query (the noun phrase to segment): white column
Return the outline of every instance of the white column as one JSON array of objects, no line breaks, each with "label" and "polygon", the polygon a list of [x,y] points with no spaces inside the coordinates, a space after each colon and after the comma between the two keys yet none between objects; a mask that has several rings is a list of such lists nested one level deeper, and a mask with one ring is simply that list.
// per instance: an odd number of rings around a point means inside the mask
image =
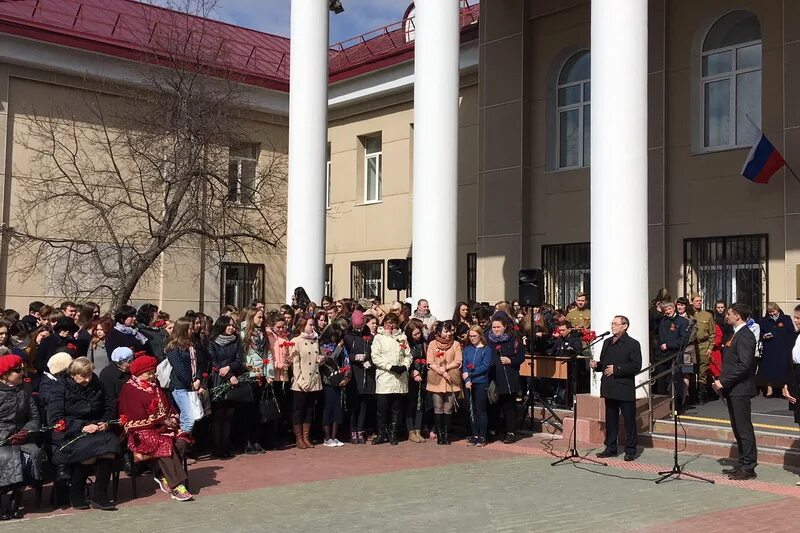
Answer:
[{"label": "white column", "polygon": [[289,159],[286,280],[286,298],[289,303],[294,289],[299,286],[304,287],[312,301],[319,302],[324,294],[326,213],[325,198],[327,132],[327,110],[329,31],[329,0],[291,0],[290,94],[289,117]]},{"label": "white column", "polygon": [[[642,345],[643,367],[649,365],[648,301],[647,120],[648,2],[644,0],[594,0],[591,6],[591,74],[592,78],[591,133],[591,282],[592,328],[599,333],[609,330],[613,316],[619,314],[627,316],[631,322],[628,333]],[[592,394],[599,395],[599,378],[596,374],[592,384]],[[595,354],[600,355],[598,344]],[[638,390],[640,398],[644,391]]]},{"label": "white column", "polygon": [[413,252],[412,287],[414,299],[428,299],[432,313],[438,317],[449,317],[456,302],[457,254],[458,136],[460,16],[459,0],[418,0],[415,4],[414,156],[413,161]]}]

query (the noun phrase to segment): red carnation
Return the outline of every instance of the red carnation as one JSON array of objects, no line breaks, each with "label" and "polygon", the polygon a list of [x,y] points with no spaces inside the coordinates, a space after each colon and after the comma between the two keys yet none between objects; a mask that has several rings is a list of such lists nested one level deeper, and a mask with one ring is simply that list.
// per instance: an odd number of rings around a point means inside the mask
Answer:
[{"label": "red carnation", "polygon": [[68,343],[66,346],[66,348],[73,350],[77,350],[77,346],[76,345],[72,343]]},{"label": "red carnation", "polygon": [[57,432],[62,432],[66,431],[67,427],[66,421],[63,419],[61,419],[54,425],[53,430]]},{"label": "red carnation", "polygon": [[219,368],[215,366],[213,367],[212,368],[212,372],[217,373],[219,370]]},{"label": "red carnation", "polygon": [[363,336],[362,338],[365,342],[369,342],[371,338],[370,336]]},{"label": "red carnation", "polygon": [[125,415],[123,414],[119,416],[119,421],[118,419],[119,425],[125,426],[129,421],[129,418]]},{"label": "red carnation", "polygon": [[520,331],[520,329],[518,325],[514,325],[514,330],[516,331]]},{"label": "red carnation", "polygon": [[348,365],[340,369],[341,372],[344,373],[349,373],[351,369],[352,368]]},{"label": "red carnation", "polygon": [[32,379],[27,377],[23,379],[23,382],[27,383],[31,383]]},{"label": "red carnation", "polygon": [[445,351],[437,350],[436,353],[436,357],[440,357],[440,358],[445,356]]},{"label": "red carnation", "polygon": [[500,345],[496,346],[496,351],[499,353],[501,353],[502,349],[502,347],[503,346]]},{"label": "red carnation", "polygon": [[475,367],[476,366],[472,363],[469,363],[466,365],[468,370],[473,370]]},{"label": "red carnation", "polygon": [[209,376],[207,372],[203,372],[201,376],[202,376],[203,379],[207,379]]},{"label": "red carnation", "polygon": [[262,363],[265,367],[269,365],[270,361],[268,358],[266,358],[262,360]]}]

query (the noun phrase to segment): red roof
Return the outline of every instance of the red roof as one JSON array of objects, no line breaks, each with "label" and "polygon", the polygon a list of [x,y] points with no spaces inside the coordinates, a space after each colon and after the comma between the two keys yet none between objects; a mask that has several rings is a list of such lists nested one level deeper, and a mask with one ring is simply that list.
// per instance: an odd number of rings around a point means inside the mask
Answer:
[{"label": "red roof", "polygon": [[[180,59],[192,61],[194,57],[175,58],[175,54],[166,54],[167,43],[187,42],[193,45],[193,50],[205,51],[213,69],[236,75],[241,82],[288,92],[290,39],[209,19],[193,16],[133,0],[0,0],[0,32],[138,61],[158,63]],[[414,41],[407,38],[406,31],[413,26],[413,19],[396,23],[348,40],[331,47],[330,62],[331,81],[337,81],[413,59]],[[477,38],[477,24],[480,4],[471,5],[472,0],[462,0],[462,42]]]},{"label": "red roof", "polygon": [[194,50],[206,51],[213,64],[209,66],[240,76],[243,82],[280,90],[288,90],[288,67],[289,39],[204,18],[192,16],[132,0],[13,0],[0,3],[0,31],[34,39],[140,61],[159,62],[174,59],[175,54],[165,54],[166,43],[189,42],[200,46]]}]

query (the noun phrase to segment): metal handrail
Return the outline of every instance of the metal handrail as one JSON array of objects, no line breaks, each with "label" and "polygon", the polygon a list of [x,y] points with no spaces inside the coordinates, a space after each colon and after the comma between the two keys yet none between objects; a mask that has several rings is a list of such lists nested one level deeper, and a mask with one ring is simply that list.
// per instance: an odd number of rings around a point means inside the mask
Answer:
[{"label": "metal handrail", "polygon": [[[636,389],[643,387],[647,385],[646,391],[648,402],[648,426],[649,432],[653,431],[655,422],[653,414],[652,387],[656,381],[665,376],[672,374],[672,370],[671,366],[672,362],[672,358],[666,358],[656,362],[643,369],[636,374],[637,376],[645,372],[648,372],[648,379],[635,386]],[[655,375],[653,375],[653,370],[658,367],[666,363],[670,363],[670,367],[662,371]]]}]

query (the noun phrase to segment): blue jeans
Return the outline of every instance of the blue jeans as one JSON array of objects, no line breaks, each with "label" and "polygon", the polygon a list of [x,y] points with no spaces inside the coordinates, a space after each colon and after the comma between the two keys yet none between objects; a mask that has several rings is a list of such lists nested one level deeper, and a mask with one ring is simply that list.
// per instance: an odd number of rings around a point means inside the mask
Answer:
[{"label": "blue jeans", "polygon": [[486,438],[488,420],[487,411],[488,401],[487,394],[488,384],[480,383],[472,383],[471,390],[465,388],[465,393],[468,397],[471,403],[470,414],[470,419],[472,431],[472,435],[485,440]]},{"label": "blue jeans", "polygon": [[175,389],[172,393],[173,398],[179,409],[180,426],[181,430],[187,433],[191,433],[195,422],[191,412],[191,406],[188,394],[190,391],[183,389]]}]

